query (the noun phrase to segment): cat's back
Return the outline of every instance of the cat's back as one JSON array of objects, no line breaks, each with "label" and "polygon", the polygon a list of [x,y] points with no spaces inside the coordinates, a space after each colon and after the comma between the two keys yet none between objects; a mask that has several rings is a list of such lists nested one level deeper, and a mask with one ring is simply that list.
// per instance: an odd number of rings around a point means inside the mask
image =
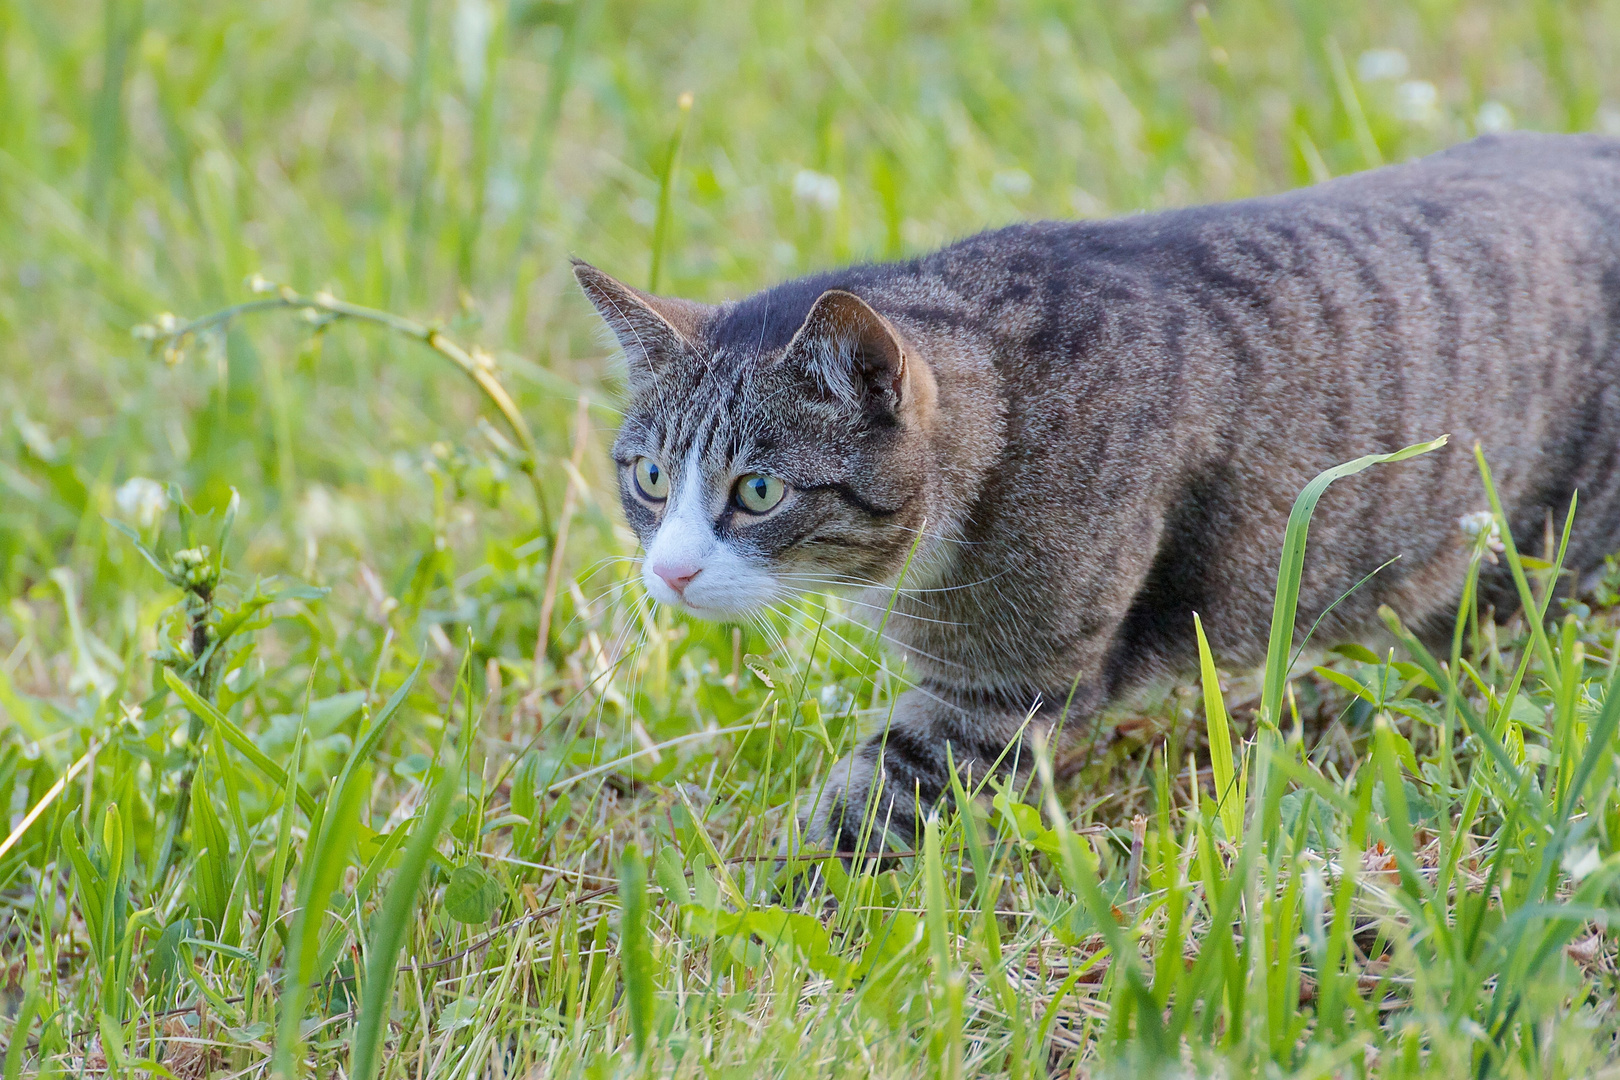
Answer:
[{"label": "cat's back", "polygon": [[919,331],[1025,339],[1054,354],[1079,359],[1109,325],[1131,335],[1153,330],[1132,320],[1150,309],[1140,301],[1171,301],[1186,293],[1263,292],[1268,283],[1312,268],[1321,245],[1351,251],[1371,250],[1404,237],[1407,245],[1456,245],[1566,229],[1583,234],[1581,245],[1620,249],[1620,140],[1594,135],[1552,135],[1524,132],[1485,136],[1419,160],[1364,172],[1271,196],[1099,220],[1028,222],[979,233],[910,260],[849,266],[786,281],[721,308],[712,330],[713,344],[747,356],[785,346],[823,290],[844,288],[881,304],[886,312]]},{"label": "cat's back", "polygon": [[1357,173],[1275,195],[1098,220],[1029,222],[981,233],[862,283],[913,292],[918,279],[931,280],[943,295],[977,299],[994,308],[1029,299],[1094,294],[1106,301],[1113,290],[1169,285],[1208,269],[1210,257],[1241,246],[1281,270],[1286,264],[1272,248],[1301,240],[1309,231],[1348,227],[1358,231],[1344,238],[1372,244],[1383,229],[1400,230],[1415,218],[1432,231],[1484,235],[1510,222],[1533,229],[1575,214],[1620,231],[1620,140],[1603,136],[1518,132],[1484,136],[1415,161]]}]

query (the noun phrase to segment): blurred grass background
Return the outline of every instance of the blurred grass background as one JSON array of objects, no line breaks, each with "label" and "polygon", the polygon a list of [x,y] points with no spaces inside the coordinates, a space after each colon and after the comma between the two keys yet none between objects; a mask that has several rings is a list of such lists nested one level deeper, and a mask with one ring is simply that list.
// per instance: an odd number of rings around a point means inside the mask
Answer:
[{"label": "blurred grass background", "polygon": [[[648,284],[659,187],[682,92],[696,100],[670,197],[662,288],[713,301],[834,262],[916,253],[981,228],[1028,217],[1094,216],[1265,193],[1435,149],[1489,128],[1587,129],[1620,124],[1616,5],[1596,3],[1101,3],[649,4],[417,0],[394,4],[180,4],[135,0],[65,6],[9,0],[0,11],[0,370],[9,407],[0,582],[14,596],[65,562],[99,582],[95,515],[129,474],[181,482],[201,506],[220,506],[232,484],[249,500],[255,566],[304,566],[310,528],[299,529],[300,507],[329,508],[354,534],[317,559],[320,573],[339,576],[360,552],[390,581],[416,556],[432,518],[428,484],[397,455],[467,428],[477,401],[409,345],[342,330],[308,349],[295,328],[241,323],[218,356],[194,356],[171,371],[148,361],[128,330],[163,309],[190,316],[242,297],[249,274],[445,323],[500,356],[522,401],[556,453],[566,452],[570,389],[613,383],[597,333],[567,276],[566,255],[585,256],[635,284]],[[28,430],[67,459],[85,495],[42,494],[29,466]],[[483,521],[452,546],[476,552]]]},{"label": "blurred grass background", "polygon": [[[982,228],[1027,218],[1109,215],[1279,191],[1510,127],[1620,131],[1620,4],[1609,2],[1048,2],[1044,0],[861,3],[404,0],[400,3],[107,0],[74,4],[0,0],[0,691],[14,821],[100,730],[123,720],[150,755],[123,812],[149,829],[173,789],[159,774],[180,714],[150,661],[176,596],[105,519],[121,519],[173,547],[173,521],[136,477],[177,484],[204,513],[243,500],[228,563],[244,577],[277,574],[333,589],[324,601],[285,601],[228,678],[224,706],[280,761],[292,750],[302,701],[327,703],[312,723],[312,784],[336,770],[361,701],[374,709],[426,649],[431,668],[379,776],[379,823],[443,740],[457,658],[469,632],[493,775],[531,738],[547,755],[530,778],[605,763],[705,728],[749,723],[784,676],[829,719],[820,732],[693,742],[605,772],[552,816],[551,854],[613,878],[614,837],[687,829],[678,809],[704,789],[739,852],[767,849],[798,784],[815,771],[846,707],[876,708],[896,682],[860,630],[692,628],[646,610],[618,557],[633,554],[605,460],[618,378],[566,263],[575,254],[632,283],[715,301],[836,262],[914,254]],[[186,319],[248,298],[253,276],[428,321],[488,354],[540,438],[545,511],[539,510],[478,391],[430,350],[372,328],[266,314],[242,319],[166,362],[131,332],[166,311]],[[593,402],[545,664],[530,665],[583,393]],[[1143,790],[1144,754],[1112,789],[1081,798],[1084,811]],[[17,943],[37,893],[8,905]],[[611,670],[586,719],[572,703]],[[110,790],[122,782],[115,758],[97,764]],[[99,823],[104,794],[71,809]],[[1192,715],[1184,698],[1164,706],[1170,720]]]},{"label": "blurred grass background", "polygon": [[[232,485],[247,498],[251,565],[346,578],[360,559],[394,583],[436,537],[448,538],[458,571],[477,564],[483,539],[532,527],[513,506],[435,522],[431,483],[402,457],[468,430],[478,403],[428,355],[403,343],[342,329],[311,348],[298,327],[242,322],[214,352],[169,368],[149,361],[128,331],[163,309],[191,316],[241,298],[249,274],[444,323],[495,354],[551,450],[565,454],[575,386],[609,403],[614,376],[567,272],[567,255],[585,256],[635,284],[649,284],[660,186],[684,92],[696,100],[670,193],[662,288],[713,301],[834,262],[910,254],[1012,219],[1110,214],[1265,193],[1435,149],[1489,128],[1585,129],[1620,124],[1620,90],[1613,86],[1620,8],[1602,3],[1097,3],[653,4],[536,0],[417,0],[393,4],[171,4],[150,0],[58,5],[8,0],[0,10],[0,365],[8,410],[1,476],[0,588],[22,597],[58,564],[81,571],[91,602],[128,584],[97,537],[115,487],[132,474],[180,482],[200,507],[220,507]],[[589,525],[608,544],[614,515],[591,503]],[[587,466],[599,478],[600,438]]]}]

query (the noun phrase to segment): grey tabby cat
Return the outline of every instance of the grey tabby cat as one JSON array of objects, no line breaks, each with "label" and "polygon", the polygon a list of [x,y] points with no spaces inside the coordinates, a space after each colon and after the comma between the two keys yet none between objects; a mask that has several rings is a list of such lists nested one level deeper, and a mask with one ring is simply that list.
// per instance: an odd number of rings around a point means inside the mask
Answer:
[{"label": "grey tabby cat", "polygon": [[[626,515],[645,546],[644,580],[655,599],[707,620],[734,620],[804,588],[842,587],[880,613],[912,548],[916,550],[887,629],[916,681],[895,706],[892,722],[839,764],[806,815],[810,839],[846,851],[911,840],[917,816],[948,790],[947,758],[982,775],[1031,726],[1051,728],[1076,685],[1065,731],[1143,679],[1184,670],[1195,657],[1192,613],[1200,612],[1216,655],[1228,665],[1255,665],[1264,653],[1281,538],[1293,498],[1315,473],[1336,463],[1451,432],[1448,448],[1334,485],[1316,511],[1300,600],[1301,628],[1386,559],[1400,558],[1333,611],[1317,635],[1342,640],[1371,631],[1382,603],[1431,635],[1448,634],[1468,555],[1458,518],[1486,505],[1470,451],[1477,439],[1488,451],[1516,539],[1537,548],[1547,513],[1560,517],[1580,489],[1569,563],[1589,570],[1620,543],[1620,142],[1592,136],[1513,135],[1484,137],[1440,154],[1278,196],[1097,222],[1029,223],[979,235],[917,260],[819,273],[719,307],[644,294],[580,262],[575,275],[624,348],[631,399],[614,447]],[[1518,606],[1500,575],[1486,587],[1504,613]]]}]

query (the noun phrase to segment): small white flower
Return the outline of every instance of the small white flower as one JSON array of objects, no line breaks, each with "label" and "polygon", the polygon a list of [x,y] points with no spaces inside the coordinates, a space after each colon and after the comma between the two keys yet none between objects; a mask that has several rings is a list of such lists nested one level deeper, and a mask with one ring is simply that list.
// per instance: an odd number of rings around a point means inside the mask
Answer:
[{"label": "small white flower", "polygon": [[1475,128],[1482,133],[1491,133],[1511,130],[1514,125],[1513,117],[1509,109],[1501,103],[1493,100],[1489,100],[1480,105],[1475,118]]},{"label": "small white flower", "polygon": [[794,177],[792,190],[795,201],[828,212],[835,210],[839,205],[841,190],[838,180],[832,176],[807,169],[801,169]]},{"label": "small white flower", "polygon": [[1563,868],[1574,882],[1579,882],[1602,866],[1603,861],[1595,845],[1589,845],[1579,849],[1567,852],[1563,859]]},{"label": "small white flower", "polygon": [[17,425],[19,435],[24,445],[31,454],[43,461],[54,462],[59,454],[59,449],[43,426],[18,413],[14,415],[14,420]]},{"label": "small white flower", "polygon": [[155,480],[137,476],[129,479],[115,491],[115,502],[122,514],[132,519],[143,529],[150,528],[168,507],[169,503],[165,487]]},{"label": "small white flower", "polygon": [[1401,50],[1394,48],[1375,48],[1363,52],[1357,60],[1356,70],[1357,76],[1362,82],[1369,82],[1399,79],[1407,73],[1409,66],[1407,57]]},{"label": "small white flower", "polygon": [[488,45],[494,26],[494,16],[485,0],[463,0],[457,5],[452,23],[452,49],[457,69],[467,98],[477,98],[482,92],[486,71]]},{"label": "small white flower", "polygon": [[497,169],[492,172],[486,185],[486,205],[488,213],[497,221],[502,220],[518,208],[523,193],[518,179],[509,170]]},{"label": "small white flower", "polygon": [[1492,564],[1496,563],[1495,553],[1503,552],[1505,548],[1495,516],[1489,511],[1478,511],[1461,516],[1458,520],[1459,526],[1465,537],[1472,543],[1479,543],[1483,536],[1486,556]]},{"label": "small white flower", "polygon": [[1440,118],[1438,91],[1434,84],[1425,80],[1409,80],[1396,87],[1396,112],[1401,119],[1418,124],[1431,124]]},{"label": "small white flower", "polygon": [[1033,183],[1029,174],[1021,168],[998,170],[992,177],[991,186],[993,190],[1001,194],[1016,198],[1028,195],[1032,189]]},{"label": "small white flower", "polygon": [[301,503],[299,513],[299,523],[303,531],[312,538],[323,539],[329,536],[356,536],[361,530],[359,512],[351,501],[339,495],[335,495],[322,484],[312,484],[306,491]]},{"label": "small white flower", "polygon": [[652,201],[644,197],[638,197],[628,203],[626,209],[628,215],[636,224],[644,226],[651,226],[655,220],[657,212],[656,207]]}]

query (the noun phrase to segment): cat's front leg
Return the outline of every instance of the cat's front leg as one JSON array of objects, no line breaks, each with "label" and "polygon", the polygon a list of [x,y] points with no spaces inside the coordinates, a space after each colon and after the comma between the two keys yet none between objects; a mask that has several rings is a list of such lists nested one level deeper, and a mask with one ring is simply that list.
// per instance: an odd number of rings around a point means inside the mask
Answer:
[{"label": "cat's front leg", "polygon": [[832,767],[823,784],[806,798],[800,820],[806,844],[830,851],[876,854],[885,850],[913,848],[918,841],[920,821],[951,792],[950,769],[953,764],[965,790],[971,790],[990,773],[1026,777],[1033,769],[1035,748],[1050,735],[1059,715],[1041,707],[1038,697],[1021,707],[1014,701],[987,702],[918,687],[898,698],[888,724]]}]

